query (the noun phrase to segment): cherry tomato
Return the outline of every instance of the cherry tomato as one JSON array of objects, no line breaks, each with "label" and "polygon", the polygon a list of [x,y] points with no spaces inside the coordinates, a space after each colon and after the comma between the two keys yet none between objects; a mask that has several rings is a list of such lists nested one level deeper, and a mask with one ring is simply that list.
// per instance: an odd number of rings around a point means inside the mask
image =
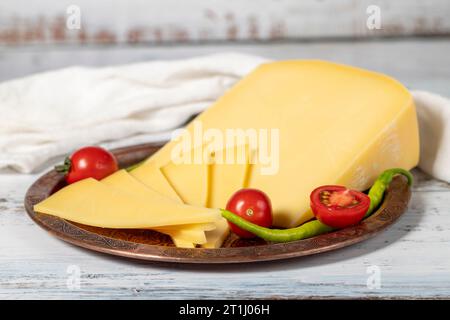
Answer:
[{"label": "cherry tomato", "polygon": [[[233,194],[233,195],[227,203],[226,210],[230,211],[253,223],[263,227],[271,227],[273,220],[270,200],[266,194],[259,190],[246,188],[248,189],[242,189]],[[236,226],[235,224],[228,222],[231,230],[236,234],[242,238],[253,238],[255,235]]]},{"label": "cherry tomato", "polygon": [[370,198],[365,194],[361,192],[349,189],[343,186],[328,185],[317,188],[310,194],[311,208],[316,218],[328,226],[335,228],[342,228],[356,224],[363,218],[369,207],[370,203]]},{"label": "cherry tomato", "polygon": [[66,183],[70,184],[86,178],[93,178],[98,180],[102,179],[118,170],[118,164],[116,159],[112,153],[100,147],[88,146],[78,150],[65,160],[64,164],[54,168],[58,171],[65,174]]}]

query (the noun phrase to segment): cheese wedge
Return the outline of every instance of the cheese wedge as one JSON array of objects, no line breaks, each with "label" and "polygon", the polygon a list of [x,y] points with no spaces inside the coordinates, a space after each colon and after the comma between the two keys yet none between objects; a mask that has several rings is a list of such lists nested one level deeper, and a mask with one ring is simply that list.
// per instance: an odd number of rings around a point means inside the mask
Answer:
[{"label": "cheese wedge", "polygon": [[[152,199],[155,192],[156,192],[135,179],[125,170],[120,170],[101,180],[101,182],[113,188],[115,188],[122,192],[141,197],[143,201],[148,201],[148,199]],[[154,230],[170,235],[174,243],[179,239],[178,243],[190,241],[194,244],[202,244],[206,242],[205,230],[211,230],[211,224],[194,224],[190,225],[179,225],[154,228]]]},{"label": "cheese wedge", "polygon": [[140,229],[162,226],[199,223],[208,223],[217,221],[221,217],[219,210],[190,206],[171,201],[156,192],[145,201],[140,197],[131,195],[110,187],[92,178],[88,178],[69,185],[58,191],[46,199],[34,206],[34,211],[57,216],[64,219],[87,225],[108,228],[133,228]]},{"label": "cheese wedge", "polygon": [[[193,136],[195,121],[201,122],[204,130],[212,129],[222,131],[234,128],[260,130],[273,128],[278,130],[278,145],[272,158],[275,162],[268,165],[259,158],[251,170],[249,186],[263,190],[271,199],[274,217],[274,225],[280,227],[294,227],[312,218],[309,208],[309,195],[314,188],[326,184],[341,184],[354,189],[363,190],[369,187],[383,170],[393,167],[411,168],[417,165],[419,157],[419,141],[416,114],[412,97],[405,87],[390,77],[358,68],[321,61],[298,60],[268,63],[259,67],[239,82],[186,128]],[[157,168],[170,160],[171,150],[180,142],[172,140],[145,162]],[[263,168],[273,167],[271,174],[264,174]]]},{"label": "cheese wedge", "polygon": [[202,206],[206,206],[207,204],[209,185],[209,181],[210,161],[195,161],[194,156],[195,149],[193,149],[187,159],[187,163],[177,163],[171,160],[164,166],[160,169],[167,181],[184,203],[192,205]]},{"label": "cheese wedge", "polygon": [[154,170],[153,167],[146,164],[142,164],[130,172],[131,175],[144,184],[149,187],[163,195],[168,197],[180,203],[184,202],[181,199],[163,175],[160,170]]}]

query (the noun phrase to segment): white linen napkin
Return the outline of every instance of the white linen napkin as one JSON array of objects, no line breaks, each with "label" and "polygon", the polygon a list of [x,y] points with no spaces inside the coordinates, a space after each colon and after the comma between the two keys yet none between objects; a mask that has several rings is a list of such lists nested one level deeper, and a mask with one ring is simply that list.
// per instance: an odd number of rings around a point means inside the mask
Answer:
[{"label": "white linen napkin", "polygon": [[[122,146],[128,144],[168,140],[172,130],[180,126],[193,116],[205,109],[237,81],[259,65],[270,60],[261,57],[234,53],[225,53],[172,61],[156,61],[104,68],[73,67],[38,74],[0,84],[0,170],[8,167],[22,173],[34,172],[50,159],[59,155],[64,155],[84,145],[100,144],[109,147]],[[416,102],[421,136],[421,158],[419,167],[436,178],[450,182],[450,101],[435,94],[419,91],[412,91]]]},{"label": "white linen napkin", "polygon": [[121,66],[100,68],[73,67],[38,74],[0,84],[0,169],[8,167],[22,173],[34,172],[54,156],[66,154],[82,146],[100,144],[110,147],[123,146],[126,142],[130,143],[161,141],[169,139],[171,130],[185,123],[189,118],[205,109],[239,79],[267,59],[259,57],[234,53],[226,53],[173,61],[155,61]]},{"label": "white linen napkin", "polygon": [[439,95],[423,91],[413,91],[412,93],[415,101],[419,124],[420,146],[420,159],[419,166],[423,171],[436,178],[450,183],[450,100]]}]

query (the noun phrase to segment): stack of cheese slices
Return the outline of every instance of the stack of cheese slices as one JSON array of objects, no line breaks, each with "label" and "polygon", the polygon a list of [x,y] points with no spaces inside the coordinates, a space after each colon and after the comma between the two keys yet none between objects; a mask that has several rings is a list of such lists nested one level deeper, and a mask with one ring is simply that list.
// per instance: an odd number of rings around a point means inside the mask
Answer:
[{"label": "stack of cheese slices", "polygon": [[[321,61],[298,60],[267,63],[259,67],[239,82],[216,102],[186,127],[186,134],[195,135],[195,121],[201,123],[203,130],[212,129],[226,136],[226,130],[278,130],[277,146],[272,148],[277,168],[268,174],[263,168],[268,165],[258,156],[259,146],[245,141],[220,147],[201,144],[203,161],[173,161],[180,141],[171,141],[131,172],[121,170],[100,181],[86,179],[66,187],[35,206],[35,210],[87,225],[110,228],[149,228],[170,235],[178,247],[219,248],[229,233],[227,222],[221,217],[219,208],[224,208],[231,195],[241,188],[249,187],[263,190],[271,199],[275,226],[285,228],[297,226],[313,218],[309,205],[309,193],[319,185],[338,184],[357,190],[365,190],[371,185],[379,173],[388,168],[399,167],[410,169],[418,164],[419,142],[417,122],[413,99],[405,87],[395,80],[384,75],[352,67]],[[242,153],[244,160],[231,163],[222,159]],[[199,146],[191,145],[192,156]]]}]

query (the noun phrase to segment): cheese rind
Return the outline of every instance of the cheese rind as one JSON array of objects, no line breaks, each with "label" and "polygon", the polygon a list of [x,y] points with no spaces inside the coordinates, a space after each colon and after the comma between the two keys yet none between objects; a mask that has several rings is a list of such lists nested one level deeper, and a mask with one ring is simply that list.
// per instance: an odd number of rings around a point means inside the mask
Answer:
[{"label": "cheese rind", "polygon": [[[248,186],[263,190],[271,199],[274,217],[274,225],[280,227],[294,227],[312,218],[309,208],[309,193],[319,185],[340,183],[361,190],[371,185],[378,174],[391,167],[410,169],[417,165],[419,157],[419,139],[415,109],[412,97],[405,87],[390,77],[358,68],[321,61],[300,60],[268,63],[259,67],[239,82],[208,109],[196,118],[203,126],[204,130],[212,129],[223,131],[230,129],[279,129],[279,169],[272,175],[261,174],[264,164],[260,162],[253,164]],[[157,167],[167,162],[170,158],[171,151],[178,142],[172,140],[145,162]],[[185,128],[193,135],[194,121]]]},{"label": "cheese rind", "polygon": [[126,194],[108,186],[92,178],[88,178],[69,185],[58,191],[33,207],[35,211],[48,214],[79,223],[92,226],[108,228],[132,228],[139,229],[173,225],[216,222],[220,217],[220,211],[201,207],[188,206],[168,200],[164,197],[155,192],[154,199],[144,201],[139,197]]}]

